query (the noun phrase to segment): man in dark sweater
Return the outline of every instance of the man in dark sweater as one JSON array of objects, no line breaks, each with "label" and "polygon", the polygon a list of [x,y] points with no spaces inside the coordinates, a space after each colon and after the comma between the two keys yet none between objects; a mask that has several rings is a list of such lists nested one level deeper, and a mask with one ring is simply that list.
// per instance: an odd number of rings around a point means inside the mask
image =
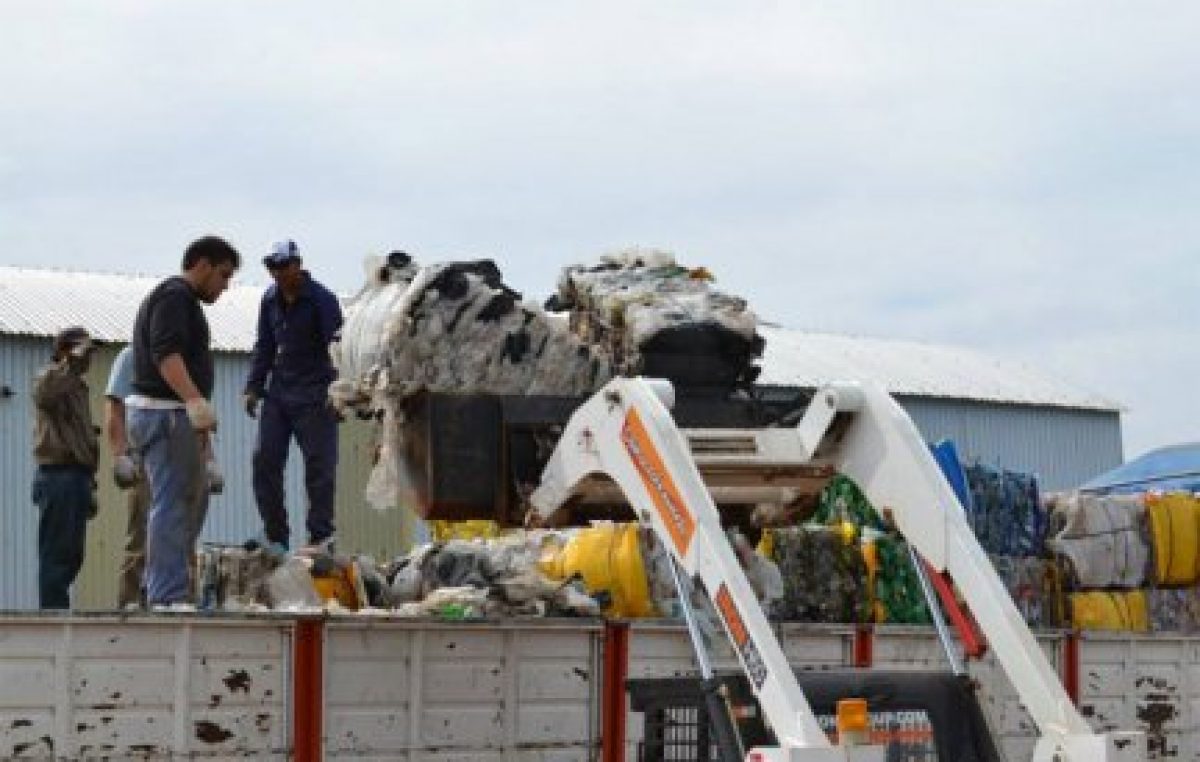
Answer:
[{"label": "man in dark sweater", "polygon": [[284,492],[283,476],[290,443],[294,436],[303,456],[308,504],[306,523],[309,545],[331,550],[334,528],[334,504],[337,457],[337,416],[328,403],[328,389],[336,374],[329,355],[328,346],[343,323],[339,299],[304,270],[295,241],[287,240],[274,243],[264,262],[274,281],[261,300],[255,348],[244,394],[245,410],[256,418],[261,401],[261,415],[253,459],[253,486],[268,548],[275,553],[286,552],[290,537]]},{"label": "man in dark sweater", "polygon": [[52,362],[39,372],[32,386],[35,410],[34,453],[37,467],[32,486],[32,500],[40,509],[38,539],[39,561],[39,607],[46,609],[64,609],[69,607],[69,589],[83,564],[87,522],[95,513],[95,474],[98,458],[98,436],[90,412],[89,389],[83,377],[88,370],[94,345],[87,331],[77,326],[61,330],[55,341]]},{"label": "man in dark sweater", "polygon": [[213,304],[227,288],[240,263],[240,254],[222,238],[206,237],[193,242],[184,253],[181,275],[165,279],[143,300],[136,317],[132,344],[134,355],[133,395],[126,397],[128,440],[142,462],[149,484],[151,499],[148,517],[144,581],[147,604],[153,607],[190,602],[189,566],[206,507],[206,499],[192,494],[218,422],[210,401],[214,379],[209,328],[201,303]]}]

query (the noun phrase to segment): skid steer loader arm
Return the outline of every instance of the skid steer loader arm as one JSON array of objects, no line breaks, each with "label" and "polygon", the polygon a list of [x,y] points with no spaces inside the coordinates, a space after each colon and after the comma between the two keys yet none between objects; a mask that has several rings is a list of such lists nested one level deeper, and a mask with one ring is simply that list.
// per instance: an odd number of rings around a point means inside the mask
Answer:
[{"label": "skid steer loader arm", "polygon": [[[547,520],[602,474],[616,483],[641,521],[653,529],[684,571],[700,583],[713,602],[758,699],[778,738],[779,747],[751,749],[746,758],[758,762],[820,762],[868,759],[869,750],[831,746],[815,718],[722,530],[718,511],[709,490],[723,485],[704,483],[684,435],[669,416],[674,392],[666,381],[618,377],[574,412],[530,499],[534,513]],[[960,505],[906,413],[882,390],[869,386],[847,385],[820,389],[795,428],[756,432],[767,445],[763,462],[776,469],[781,461],[830,465],[855,481],[875,506],[890,508],[899,529],[933,566],[951,573],[1040,732],[1033,762],[1124,762],[1144,759],[1145,740],[1136,732],[1093,733],[1071,702],[969,528]],[[746,465],[754,462],[741,452],[742,486]]]}]

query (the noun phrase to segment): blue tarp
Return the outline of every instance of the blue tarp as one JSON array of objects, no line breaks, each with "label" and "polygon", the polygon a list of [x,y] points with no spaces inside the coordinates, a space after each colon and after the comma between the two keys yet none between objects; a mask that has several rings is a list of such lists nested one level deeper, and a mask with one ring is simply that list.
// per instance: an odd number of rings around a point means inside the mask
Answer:
[{"label": "blue tarp", "polygon": [[1182,444],[1156,449],[1091,480],[1079,488],[1084,491],[1104,493],[1137,493],[1149,490],[1200,492],[1200,442]]}]

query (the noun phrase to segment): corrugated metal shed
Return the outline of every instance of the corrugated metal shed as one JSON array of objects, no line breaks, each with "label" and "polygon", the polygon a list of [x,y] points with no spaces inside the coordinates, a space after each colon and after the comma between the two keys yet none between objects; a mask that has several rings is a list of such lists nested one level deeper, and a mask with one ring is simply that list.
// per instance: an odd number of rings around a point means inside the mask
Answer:
[{"label": "corrugated metal shed", "polygon": [[[767,346],[761,383],[807,388],[838,380],[875,380],[900,398],[927,439],[954,438],[964,456],[1003,467],[1039,472],[1046,488],[1067,488],[1120,463],[1119,405],[1025,366],[968,350],[916,343],[810,333],[764,325]],[[36,606],[36,512],[29,501],[31,413],[29,399],[31,378],[50,353],[49,337],[66,324],[83,324],[107,341],[128,342],[138,304],[160,277],[78,272],[0,266],[0,386],[8,386],[14,394],[0,399],[0,524],[6,544],[0,558],[0,609]],[[204,535],[205,540],[238,542],[257,532],[259,523],[250,487],[249,462],[256,427],[241,411],[239,400],[261,295],[260,287],[237,285],[207,309],[218,353],[215,401],[221,422],[217,454],[227,474],[227,492],[213,501]],[[378,513],[364,504],[363,488],[375,454],[371,427],[354,420],[341,428],[337,508],[341,546],[386,558],[403,549],[420,529],[410,512]],[[124,534],[124,497],[101,478],[102,513],[89,529],[89,547],[77,601],[87,607],[107,607],[115,601],[116,577]],[[293,533],[302,534],[303,490],[299,454],[293,447],[287,482]],[[116,346],[104,349],[91,373],[98,422],[102,389]],[[103,447],[102,475],[109,469],[108,453]]]}]

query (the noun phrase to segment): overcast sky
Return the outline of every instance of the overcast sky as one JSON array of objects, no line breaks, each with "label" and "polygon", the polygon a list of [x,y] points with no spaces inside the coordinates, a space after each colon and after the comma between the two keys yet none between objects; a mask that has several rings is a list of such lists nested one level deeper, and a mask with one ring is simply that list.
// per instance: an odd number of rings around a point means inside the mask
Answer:
[{"label": "overcast sky", "polygon": [[549,294],[560,266],[631,244],[669,248],[685,263],[709,265],[722,289],[747,297],[762,316],[790,327],[961,345],[1026,362],[1124,404],[1126,454],[1200,437],[1200,213],[1200,4],[1174,2],[816,3],[794,2],[245,2],[6,2],[0,11],[0,263],[163,274],[174,271],[184,244],[199,233],[220,232],[252,259],[242,278],[264,282],[257,258],[272,237],[295,237],[316,275],[340,291],[358,288],[363,255],[401,247],[424,259],[495,257],[511,285],[538,299]]}]

